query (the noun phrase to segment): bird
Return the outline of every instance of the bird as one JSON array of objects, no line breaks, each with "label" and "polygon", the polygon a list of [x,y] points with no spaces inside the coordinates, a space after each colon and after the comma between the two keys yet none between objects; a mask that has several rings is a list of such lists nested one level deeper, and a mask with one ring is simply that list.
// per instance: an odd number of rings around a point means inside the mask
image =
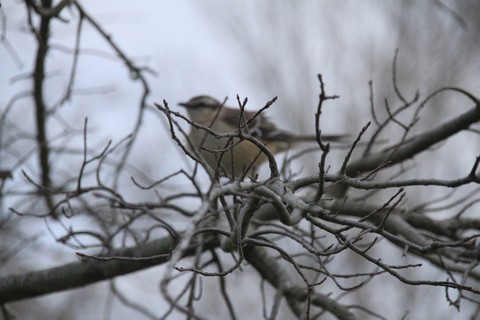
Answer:
[{"label": "bird", "polygon": [[[240,138],[220,137],[209,132],[202,127],[207,127],[216,133],[221,134],[238,132],[239,126],[261,142],[274,154],[288,150],[293,144],[304,141],[316,141],[316,135],[298,135],[279,128],[262,113],[243,110],[244,120],[240,119],[242,113],[239,108],[233,108],[225,106],[219,100],[207,95],[200,95],[192,98],[186,102],[182,102],[178,104],[186,109],[190,120],[199,127],[192,125],[188,137],[191,145],[189,147],[196,155],[200,155],[210,168],[216,171],[222,176],[233,178],[244,177],[248,174],[253,176],[260,165],[269,158],[253,143]],[[322,140],[328,142],[339,142],[344,140],[345,135],[322,135]]]}]

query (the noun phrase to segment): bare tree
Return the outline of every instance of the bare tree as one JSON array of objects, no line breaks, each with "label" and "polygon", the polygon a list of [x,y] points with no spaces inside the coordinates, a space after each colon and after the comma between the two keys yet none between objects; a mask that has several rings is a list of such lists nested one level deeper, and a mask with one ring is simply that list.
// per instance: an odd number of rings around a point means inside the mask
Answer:
[{"label": "bare tree", "polygon": [[[317,137],[314,147],[289,152],[280,160],[248,130],[248,121],[238,121],[239,127],[231,133],[222,134],[193,122],[170,107],[170,100],[148,102],[152,86],[149,76],[156,73],[129,56],[102,25],[79,1],[28,0],[23,3],[27,18],[28,33],[36,40],[33,72],[15,77],[15,81],[29,81],[26,89],[14,94],[1,106],[0,131],[1,270],[0,297],[3,318],[12,320],[31,299],[109,280],[108,291],[112,298],[148,319],[179,317],[208,320],[213,315],[205,307],[205,301],[215,301],[215,307],[232,319],[262,318],[335,319],[391,319],[395,302],[386,297],[382,305],[367,300],[373,289],[385,297],[388,293],[379,283],[399,284],[399,291],[418,293],[425,287],[445,293],[441,303],[476,317],[480,311],[478,282],[480,278],[478,237],[480,221],[474,212],[477,208],[480,156],[461,160],[470,164],[449,170],[451,164],[437,153],[450,147],[449,142],[466,133],[478,145],[475,124],[480,121],[480,99],[469,89],[440,85],[426,93],[404,91],[398,74],[402,67],[402,51],[397,51],[389,64],[391,96],[378,103],[375,84],[370,82],[370,119],[359,132],[351,132],[351,142],[338,148],[323,142],[320,137],[327,107],[338,103],[338,96],[330,92],[328,79],[317,75],[317,107],[310,117]],[[65,108],[85,94],[106,93],[111,89],[95,85],[82,91],[77,84],[79,64],[88,55],[117,62],[127,70],[138,93],[138,102],[129,135],[116,141],[93,137],[90,117],[74,123],[65,120]],[[191,126],[218,137],[250,141],[268,158],[268,175],[236,179],[219,176],[219,168],[210,168],[189,144],[187,132]],[[166,126],[169,141],[195,165],[169,171],[168,163],[158,161],[155,175],[131,160],[144,126],[146,113],[152,111]],[[154,267],[163,271],[150,281],[159,285],[155,294],[162,303],[155,307],[141,302],[142,298],[121,289],[116,279],[133,280],[132,273]],[[48,100],[45,95],[51,75],[47,60],[52,51],[64,53],[71,59],[66,79],[56,91],[57,100]],[[39,243],[45,233],[65,249],[53,268],[31,265],[29,257],[21,254],[28,247],[38,252],[34,262],[49,257],[50,247]],[[52,25],[57,22],[76,24],[73,48],[52,41]],[[109,52],[82,47],[82,35],[87,27],[104,41]],[[291,164],[299,158],[314,159],[316,172],[306,173],[291,170]],[[15,110],[25,101],[35,110],[31,126],[24,125]],[[262,298],[254,316],[240,304],[253,292]],[[448,14],[462,28],[470,22],[438,2],[430,6]],[[439,98],[461,107],[447,114],[435,114]],[[2,44],[9,49],[11,61],[21,60],[4,29]],[[242,271],[254,276],[240,291],[235,285],[235,279]],[[445,168],[446,176],[424,176],[433,162]],[[219,157],[235,148],[235,142],[213,152]],[[242,110],[248,105],[248,100],[237,96],[238,107]],[[269,100],[257,115],[269,110],[276,102]],[[421,121],[432,113],[438,123]],[[265,63],[264,75],[276,69]],[[410,310],[399,307],[405,319]],[[61,317],[59,309],[51,314]]]}]

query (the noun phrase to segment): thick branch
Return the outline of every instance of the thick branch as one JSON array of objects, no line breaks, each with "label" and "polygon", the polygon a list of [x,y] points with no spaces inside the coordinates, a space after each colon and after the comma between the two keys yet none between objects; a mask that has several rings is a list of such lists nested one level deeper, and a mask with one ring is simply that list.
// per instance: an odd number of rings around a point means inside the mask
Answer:
[{"label": "thick branch", "polygon": [[[45,67],[47,54],[49,49],[48,45],[51,16],[41,16],[39,32],[36,34],[38,46],[36,54],[35,68],[33,73],[34,89],[34,97],[36,112],[37,138],[39,149],[39,160],[41,172],[42,187],[48,190],[51,188],[49,155],[49,149],[46,130],[47,112],[47,107],[45,103],[43,92],[45,75]],[[45,199],[49,208],[53,208],[53,202],[49,193],[45,192]],[[43,7],[47,10],[52,6],[52,0],[44,0],[42,3]]]},{"label": "thick branch", "polygon": [[[44,270],[36,271],[20,275],[11,275],[0,278],[0,304],[12,301],[35,297],[46,294],[76,288],[130,273],[164,263],[170,258],[170,252],[174,249],[177,244],[177,240],[172,237],[166,237],[145,244],[134,247],[119,249],[110,253],[109,256],[137,258],[145,258],[154,257],[151,259],[109,259],[102,260],[92,259],[75,262]],[[193,255],[195,246],[191,245],[187,250],[183,251],[183,256]],[[204,248],[212,248],[218,244],[213,241],[211,241],[203,244]]]},{"label": "thick branch", "polygon": [[[307,287],[301,288],[293,278],[290,273],[275,259],[269,256],[266,250],[257,246],[253,247],[249,246],[244,249],[244,255],[247,260],[260,274],[266,280],[280,292],[281,292],[286,299],[292,311],[300,318],[304,318],[306,307],[305,302],[307,299],[309,289]],[[339,303],[330,297],[323,294],[312,292],[314,299],[314,304],[334,314],[338,319],[347,320],[354,320],[358,318],[349,311],[347,307]]]},{"label": "thick branch", "polygon": [[470,125],[480,120],[480,106],[478,105],[456,118],[441,125],[436,128],[413,137],[402,145],[392,154],[387,151],[380,152],[350,163],[347,167],[346,174],[349,176],[356,176],[362,173],[370,171],[375,169],[383,164],[387,161],[392,165],[403,161],[412,157],[421,152],[426,150],[435,144],[444,140],[460,131],[468,129]]}]

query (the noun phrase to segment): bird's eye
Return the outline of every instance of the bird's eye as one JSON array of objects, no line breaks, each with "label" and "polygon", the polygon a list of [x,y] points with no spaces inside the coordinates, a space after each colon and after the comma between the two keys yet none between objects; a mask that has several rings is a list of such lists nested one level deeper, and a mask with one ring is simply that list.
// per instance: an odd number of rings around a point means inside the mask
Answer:
[{"label": "bird's eye", "polygon": [[250,133],[251,133],[252,136],[256,138],[258,137],[262,137],[262,133],[263,134],[261,130],[258,128],[253,128]]}]

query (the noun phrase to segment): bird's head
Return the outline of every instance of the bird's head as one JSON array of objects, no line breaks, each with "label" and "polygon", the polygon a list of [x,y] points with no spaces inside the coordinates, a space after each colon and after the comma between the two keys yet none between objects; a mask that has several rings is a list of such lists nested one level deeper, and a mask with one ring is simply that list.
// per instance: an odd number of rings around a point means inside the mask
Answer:
[{"label": "bird's head", "polygon": [[179,103],[179,105],[185,107],[191,120],[198,123],[202,123],[209,119],[211,119],[215,112],[221,105],[219,101],[212,97],[204,95],[198,96],[192,98],[187,102],[183,103]]}]

